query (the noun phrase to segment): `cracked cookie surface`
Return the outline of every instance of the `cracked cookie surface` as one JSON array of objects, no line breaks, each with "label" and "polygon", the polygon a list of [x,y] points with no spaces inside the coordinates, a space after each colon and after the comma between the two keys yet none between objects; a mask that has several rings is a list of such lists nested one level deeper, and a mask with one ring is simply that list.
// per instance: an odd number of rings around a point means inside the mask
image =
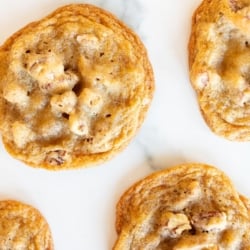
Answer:
[{"label": "cracked cookie surface", "polygon": [[17,201],[11,200],[0,201],[0,249],[3,250],[19,250],[23,249],[28,250],[53,250],[54,248],[50,230],[48,224],[38,210],[30,206]]},{"label": "cracked cookie surface", "polygon": [[238,0],[204,0],[195,12],[193,16],[192,29],[189,45],[189,55],[190,77],[193,86],[196,92],[201,111],[207,123],[213,132],[229,140],[246,141],[250,141],[250,77],[249,73],[250,65],[250,1]]},{"label": "cracked cookie surface", "polygon": [[117,205],[116,222],[116,229],[118,234],[118,238],[113,249],[116,250],[128,249],[139,250],[176,250],[217,249],[231,250],[236,249],[250,249],[250,219],[248,199],[239,195],[226,175],[214,167],[202,164],[184,164],[179,166],[174,167],[160,171],[149,176],[140,181],[127,190],[120,199]]},{"label": "cracked cookie surface", "polygon": [[143,121],[151,102],[154,88],[153,74],[146,50],[138,36],[111,14],[95,6],[84,4],[72,4],[58,9],[53,13],[37,22],[31,23],[9,38],[0,48],[0,128],[6,149],[15,157],[32,166],[50,169],[64,169],[78,167],[83,167],[105,161],[125,147],[136,133]]}]

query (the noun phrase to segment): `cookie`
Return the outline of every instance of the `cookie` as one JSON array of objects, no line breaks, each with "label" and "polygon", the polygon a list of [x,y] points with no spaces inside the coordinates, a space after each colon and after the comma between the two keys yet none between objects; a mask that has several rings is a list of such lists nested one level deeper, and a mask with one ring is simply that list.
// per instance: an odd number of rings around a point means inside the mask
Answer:
[{"label": "cookie", "polygon": [[239,196],[232,183],[225,174],[218,169],[204,164],[185,164],[166,169],[153,174],[135,184],[124,193],[117,204],[116,223],[116,229],[118,234],[118,238],[113,249],[118,250],[126,249],[161,250],[166,249],[171,250],[212,249],[250,249],[250,214],[247,208],[247,199]]},{"label": "cookie", "polygon": [[250,21],[249,17],[250,9],[250,2],[245,0],[204,0],[193,15],[192,28],[189,44],[189,57],[190,77],[193,87],[196,91],[199,105],[206,122],[213,132],[220,136],[230,140],[241,141],[250,141],[250,77],[249,73],[250,63]]},{"label": "cookie", "polygon": [[16,250],[20,249],[45,250],[54,250],[50,229],[46,221],[43,217],[38,210],[30,206],[17,201],[11,200],[0,201],[0,250]]},{"label": "cookie", "polygon": [[240,198],[244,204],[247,209],[249,213],[250,216],[250,199],[249,199],[242,195],[240,195]]},{"label": "cookie", "polygon": [[28,25],[10,37],[0,48],[0,127],[5,147],[10,154],[29,165],[54,170],[83,167],[104,162],[109,159],[123,149],[135,135],[138,129],[142,124],[152,99],[154,88],[154,80],[152,68],[144,46],[136,34],[114,16],[106,11],[95,6],[84,4],[71,4],[60,8],[41,20]]}]

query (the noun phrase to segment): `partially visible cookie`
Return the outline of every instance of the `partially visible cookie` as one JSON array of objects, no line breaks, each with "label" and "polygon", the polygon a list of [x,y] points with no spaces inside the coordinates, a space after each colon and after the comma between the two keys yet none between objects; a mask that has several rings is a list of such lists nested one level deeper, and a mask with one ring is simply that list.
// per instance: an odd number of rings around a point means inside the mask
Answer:
[{"label": "partially visible cookie", "polygon": [[48,16],[25,27],[9,38],[0,48],[0,130],[2,134],[4,145],[11,155],[32,166],[50,169],[64,169],[82,167],[104,162],[121,150],[128,144],[142,124],[151,102],[154,89],[153,71],[144,46],[137,35],[114,16],[108,12],[92,5],[84,4],[72,4],[60,8]]},{"label": "partially visible cookie", "polygon": [[229,140],[246,141],[250,141],[250,76],[249,72],[250,66],[250,1],[246,0],[203,0],[202,4],[198,7],[193,16],[192,29],[189,45],[189,56],[190,76],[192,84],[196,92],[201,111],[207,123],[213,132]]},{"label": "partially visible cookie", "polygon": [[136,249],[137,250],[185,250],[208,249],[236,249],[241,250],[246,249],[250,249],[250,214],[246,206],[248,200],[242,196],[241,198],[231,182],[225,174],[216,168],[202,164],[184,164],[182,165],[160,171],[149,176],[135,184],[124,193],[117,204],[116,227],[118,238],[113,249],[118,250]]},{"label": "partially visible cookie", "polygon": [[43,217],[38,210],[30,206],[17,201],[11,200],[0,201],[0,249],[3,250],[53,250],[53,243],[51,233],[48,225],[46,221]]},{"label": "partially visible cookie", "polygon": [[242,195],[240,195],[240,198],[249,212],[249,216],[250,214],[250,199],[249,199]]}]

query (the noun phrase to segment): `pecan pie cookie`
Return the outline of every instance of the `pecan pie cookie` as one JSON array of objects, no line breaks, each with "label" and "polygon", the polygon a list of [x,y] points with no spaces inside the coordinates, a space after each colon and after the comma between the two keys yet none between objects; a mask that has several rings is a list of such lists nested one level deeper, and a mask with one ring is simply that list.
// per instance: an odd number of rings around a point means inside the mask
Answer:
[{"label": "pecan pie cookie", "polygon": [[60,8],[48,16],[37,22],[31,23],[9,38],[0,48],[0,128],[5,146],[10,154],[30,165],[50,169],[62,169],[87,166],[105,161],[125,147],[136,133],[137,129],[141,126],[151,102],[154,86],[153,72],[145,48],[137,35],[111,14],[95,6],[84,4],[72,4]]},{"label": "pecan pie cookie", "polygon": [[221,249],[229,250],[242,249],[250,249],[250,214],[247,208],[248,200],[242,196],[241,198],[226,175],[214,167],[202,164],[185,164],[171,168],[152,174],[131,187],[121,198],[117,205],[116,229],[118,234],[118,238],[113,249],[116,250],[135,249],[140,250],[174,250]]},{"label": "pecan pie cookie", "polygon": [[195,12],[193,16],[192,29],[189,45],[189,54],[190,76],[192,84],[196,92],[201,111],[207,123],[213,132],[230,140],[245,141],[250,141],[250,76],[249,72],[250,66],[250,0],[204,0]]},{"label": "pecan pie cookie", "polygon": [[0,201],[0,250],[16,250],[20,249],[26,250],[30,249],[35,250],[53,250],[53,243],[50,230],[48,224],[38,210],[30,206],[17,201],[11,200],[7,200],[3,201]]}]

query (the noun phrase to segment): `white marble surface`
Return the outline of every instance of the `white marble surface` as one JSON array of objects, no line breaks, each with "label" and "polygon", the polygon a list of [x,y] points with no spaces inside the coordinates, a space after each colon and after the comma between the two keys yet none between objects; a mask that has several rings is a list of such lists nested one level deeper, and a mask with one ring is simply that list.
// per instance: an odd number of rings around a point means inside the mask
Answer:
[{"label": "white marble surface", "polygon": [[[180,163],[187,162],[204,162],[217,166],[226,172],[234,182],[238,190],[245,195],[250,196],[250,143],[238,143],[227,141],[212,134],[203,121],[196,102],[195,95],[189,83],[187,61],[187,45],[190,29],[190,22],[192,13],[201,0],[90,0],[85,1],[102,7],[113,12],[139,34],[146,46],[154,69],[156,82],[156,90],[152,106],[145,122],[138,135],[126,149],[111,161],[98,167],[73,171],[51,172],[30,168],[10,157],[0,143],[0,199],[11,198],[26,202],[38,208],[46,217],[52,230],[56,250],[105,250],[111,249],[116,237],[114,226],[115,218],[115,205],[121,194],[135,181],[156,170]],[[65,0],[21,0],[0,1],[0,42],[2,43],[7,37],[27,23],[40,18],[58,6],[75,1]]]}]

